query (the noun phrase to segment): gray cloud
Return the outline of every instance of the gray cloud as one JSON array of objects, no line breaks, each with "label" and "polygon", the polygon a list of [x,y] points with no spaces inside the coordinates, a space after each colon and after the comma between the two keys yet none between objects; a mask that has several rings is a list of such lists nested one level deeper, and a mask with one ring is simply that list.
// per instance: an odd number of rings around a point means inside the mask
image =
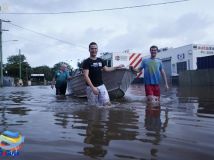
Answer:
[{"label": "gray cloud", "polygon": [[[27,59],[32,66],[37,66],[45,64],[51,66],[60,61],[66,61],[71,63],[75,66],[78,59],[83,59],[89,56],[87,47],[92,40],[98,43],[100,51],[122,51],[126,49],[133,49],[147,53],[150,45],[155,44],[161,47],[171,46],[176,47],[182,45],[193,43],[207,43],[214,44],[213,38],[214,34],[213,28],[214,26],[212,5],[201,1],[189,1],[191,2],[162,6],[150,7],[127,10],[103,12],[98,12],[82,14],[45,15],[0,15],[0,18],[10,20],[14,23],[19,25],[75,44],[71,45],[47,38],[41,36],[15,27],[8,24],[4,23],[3,28],[11,30],[7,33],[3,33],[3,40],[18,39],[18,42],[3,44],[4,60],[6,63],[6,57],[15,53],[18,53],[18,49],[21,48]],[[107,0],[100,1],[94,0],[80,0],[76,1],[66,0],[48,0],[44,1],[28,0],[19,0],[18,4],[16,0],[6,1],[8,3],[10,12],[48,12],[69,11],[108,8],[135,5],[145,3],[152,3],[151,0],[146,0],[142,2],[126,0],[117,0],[119,1]],[[78,47],[80,45],[87,48],[85,49]]]},{"label": "gray cloud", "polygon": [[199,34],[200,36],[200,32],[204,32],[204,31],[207,27],[213,23],[213,22],[208,19],[208,17],[203,16],[196,13],[189,13],[184,15],[183,15],[176,20],[175,19],[169,20],[164,20],[161,22],[160,22],[151,30],[149,35],[156,38],[172,38],[177,36],[180,37],[184,36],[188,36],[190,37]]}]

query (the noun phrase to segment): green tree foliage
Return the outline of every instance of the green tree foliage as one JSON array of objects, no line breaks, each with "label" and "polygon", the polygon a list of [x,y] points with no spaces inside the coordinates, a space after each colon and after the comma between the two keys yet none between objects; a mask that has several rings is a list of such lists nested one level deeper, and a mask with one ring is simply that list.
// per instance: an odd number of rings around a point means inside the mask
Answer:
[{"label": "green tree foliage", "polygon": [[80,70],[81,69],[83,65],[83,61],[79,62],[77,62],[77,66]]},{"label": "green tree foliage", "polygon": [[22,55],[17,54],[19,55],[14,55],[10,56],[7,58],[8,64],[19,64],[20,61],[23,62],[27,59],[26,58],[25,56],[21,54]]},{"label": "green tree foliage", "polygon": [[32,69],[31,73],[34,74],[44,74],[46,80],[51,81],[52,77],[52,69],[49,67],[45,65],[44,66],[40,66],[32,68]]},{"label": "green tree foliage", "polygon": [[21,54],[22,55],[13,55],[8,57],[7,59],[8,63],[6,65],[4,69],[6,73],[7,70],[7,75],[15,78],[19,78],[19,72],[20,62],[21,64],[21,77],[24,81],[28,80],[31,73],[31,68],[28,62],[26,62],[26,58],[25,56]]},{"label": "green tree foliage", "polygon": [[53,70],[53,73],[58,70],[59,70],[61,65],[64,64],[66,64],[69,71],[70,72],[74,69],[72,68],[71,67],[68,63],[64,62],[58,62],[60,63],[56,63],[53,67],[52,72]]}]

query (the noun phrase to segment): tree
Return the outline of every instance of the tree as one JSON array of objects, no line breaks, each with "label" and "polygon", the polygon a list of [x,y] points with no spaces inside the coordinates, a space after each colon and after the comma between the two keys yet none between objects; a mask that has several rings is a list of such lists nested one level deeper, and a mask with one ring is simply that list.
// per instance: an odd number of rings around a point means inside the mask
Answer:
[{"label": "tree", "polygon": [[13,55],[8,57],[7,60],[8,64],[7,62],[5,69],[4,67],[4,70],[7,71],[7,75],[15,78],[19,78],[19,74],[20,64],[21,62],[21,78],[25,81],[27,81],[30,75],[31,69],[31,68],[28,62],[24,61],[26,60],[26,57],[25,56],[21,54],[22,55]]},{"label": "tree", "polygon": [[19,64],[20,61],[23,62],[27,59],[26,58],[24,55],[20,54],[21,55],[17,54],[19,55],[14,55],[10,56],[7,58],[8,64]]},{"label": "tree", "polygon": [[40,66],[32,68],[32,74],[44,74],[45,78],[47,81],[51,81],[52,77],[52,69],[49,67],[45,65],[41,66]]},{"label": "tree", "polygon": [[71,72],[72,72],[73,68],[71,68],[71,67],[68,63],[64,62],[60,62],[58,63],[57,63],[53,66],[52,71],[54,72],[60,69],[60,66],[63,64],[67,65],[68,71]]},{"label": "tree", "polygon": [[80,70],[81,69],[83,65],[83,61],[79,62],[77,62],[77,66]]}]

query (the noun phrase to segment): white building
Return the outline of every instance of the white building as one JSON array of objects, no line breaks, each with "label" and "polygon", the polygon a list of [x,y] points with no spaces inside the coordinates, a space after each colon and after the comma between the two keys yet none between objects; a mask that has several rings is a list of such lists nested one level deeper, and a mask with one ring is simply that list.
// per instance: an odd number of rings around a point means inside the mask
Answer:
[{"label": "white building", "polygon": [[166,48],[160,49],[158,55],[157,53],[157,58],[160,58],[162,61],[167,74],[172,76],[176,76],[178,75],[180,71],[191,70],[196,70],[197,68],[197,57],[203,57],[207,56],[214,55],[214,45],[207,45],[195,44],[191,44],[189,45],[183,46],[176,48]]}]

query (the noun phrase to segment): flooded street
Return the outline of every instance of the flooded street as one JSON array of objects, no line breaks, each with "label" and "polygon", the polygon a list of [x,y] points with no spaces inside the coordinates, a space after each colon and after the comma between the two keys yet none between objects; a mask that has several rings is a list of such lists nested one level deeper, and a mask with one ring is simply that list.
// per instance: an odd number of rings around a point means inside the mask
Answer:
[{"label": "flooded street", "polygon": [[140,159],[189,160],[214,159],[214,88],[206,87],[202,88],[172,88],[167,92],[162,91],[161,104],[161,111],[155,110],[150,111],[146,110],[146,106],[143,85],[132,85],[129,89],[124,98],[120,100],[112,101],[114,107],[108,108],[88,107],[86,99],[78,99],[67,96],[63,98],[54,96],[55,92],[48,86],[16,87],[10,87],[0,88],[0,132],[5,130],[18,131],[22,133],[25,137],[24,147],[15,159],[29,160],[56,160],[79,159]]}]

